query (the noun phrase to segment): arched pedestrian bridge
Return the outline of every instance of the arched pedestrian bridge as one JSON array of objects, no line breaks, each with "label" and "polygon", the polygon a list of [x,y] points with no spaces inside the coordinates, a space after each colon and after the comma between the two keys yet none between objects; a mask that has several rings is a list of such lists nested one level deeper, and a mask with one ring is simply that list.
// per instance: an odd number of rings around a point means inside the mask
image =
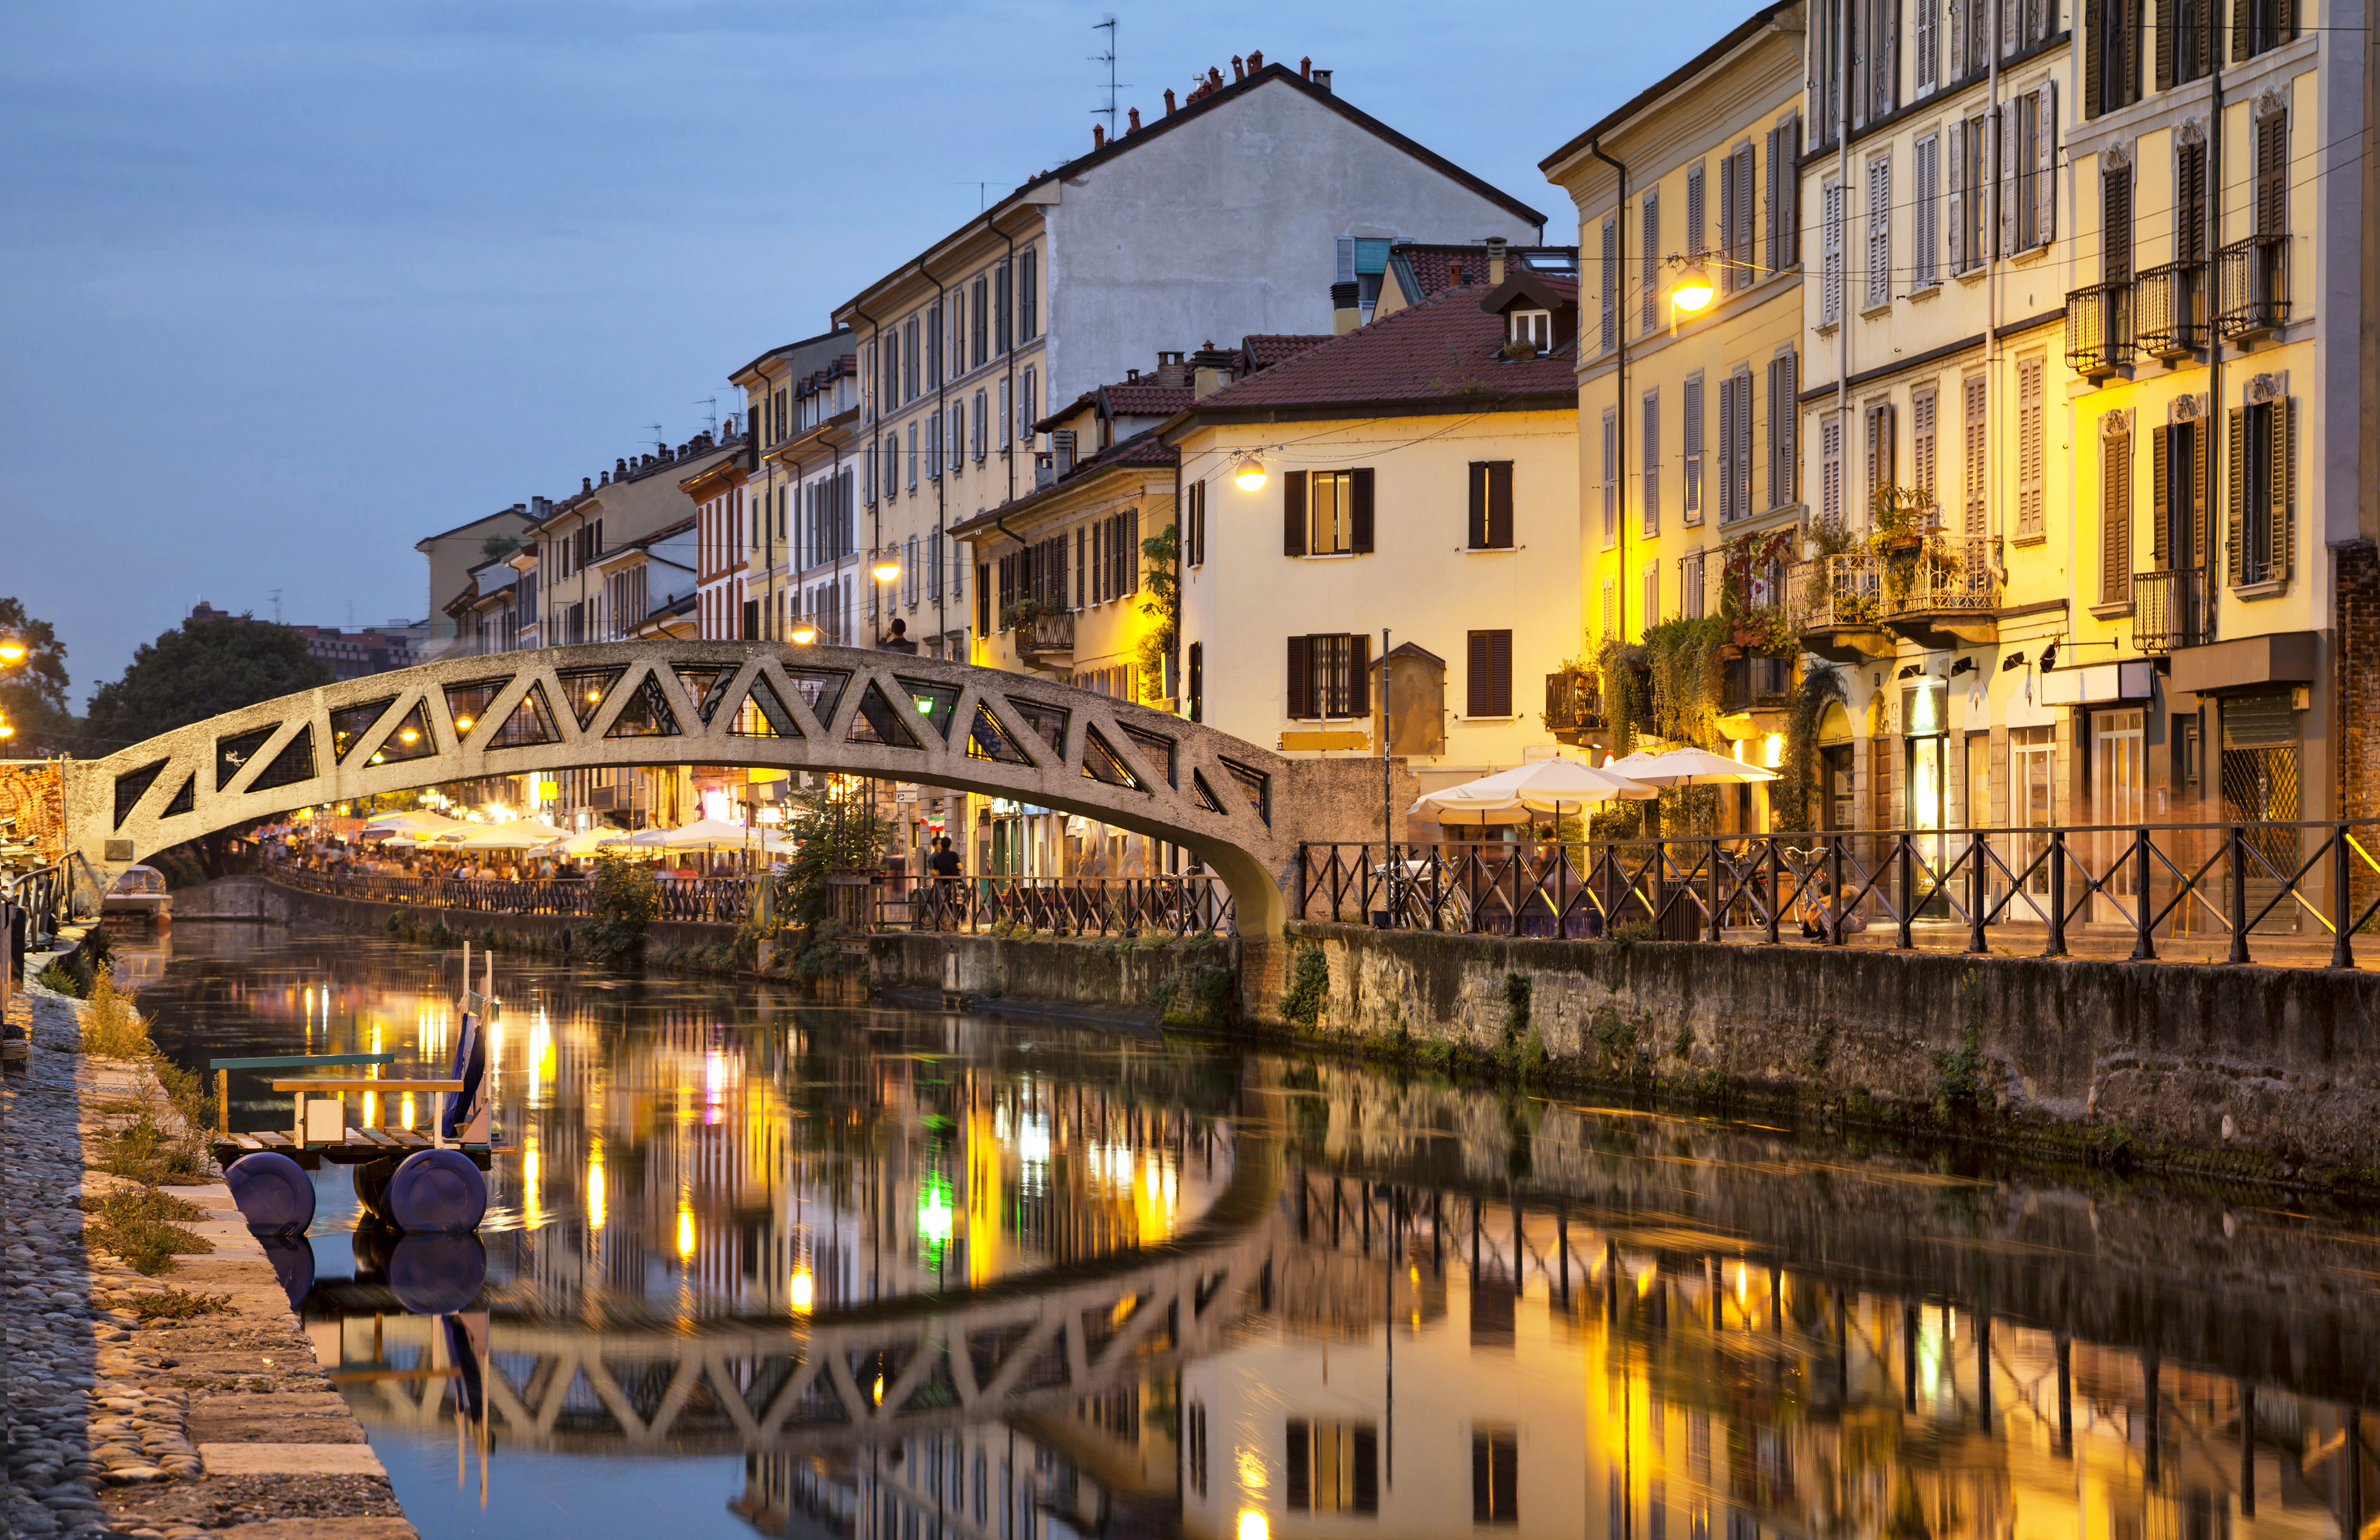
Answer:
[{"label": "arched pedestrian bridge", "polygon": [[298,693],[189,725],[91,762],[67,762],[65,788],[67,842],[104,886],[135,860],[218,830],[251,824],[286,810],[470,779],[585,768],[702,764],[854,774],[1010,798],[1089,818],[1184,846],[1229,883],[1245,934],[1273,935],[1286,914],[1281,890],[1298,840],[1377,838],[1382,806],[1377,760],[1293,761],[1222,732],[1050,680],[895,652],[762,643],[652,640],[459,657]]}]

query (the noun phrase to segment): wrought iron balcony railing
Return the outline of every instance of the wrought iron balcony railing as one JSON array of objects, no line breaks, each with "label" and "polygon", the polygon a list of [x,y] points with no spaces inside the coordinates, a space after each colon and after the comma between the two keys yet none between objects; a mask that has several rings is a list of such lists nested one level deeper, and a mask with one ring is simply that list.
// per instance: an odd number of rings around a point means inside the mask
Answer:
[{"label": "wrought iron balcony railing", "polygon": [[2203,645],[2213,639],[2212,592],[2208,573],[2200,569],[2142,572],[2133,576],[2133,637],[2135,649],[2147,654],[2167,654],[2182,648]]},{"label": "wrought iron balcony railing", "polygon": [[2209,346],[2210,338],[2208,317],[2207,266],[2203,261],[2172,262],[2143,271],[2136,278],[2134,287],[2134,337],[2137,350],[2161,359],[2173,359]]},{"label": "wrought iron balcony railing", "polygon": [[2001,581],[1996,541],[1986,538],[1946,539],[1929,539],[1912,559],[1905,584],[1897,562],[1888,566],[1884,582],[1884,618],[1955,612],[1985,613],[1997,611],[2001,601]]},{"label": "wrought iron balcony railing", "polygon": [[2132,360],[2131,285],[2127,283],[2107,283],[2069,292],[2066,297],[2067,358],[2071,369],[2088,378],[2103,378]]},{"label": "wrought iron balcony railing", "polygon": [[2228,245],[2218,252],[2219,325],[2226,339],[2255,336],[2285,324],[2289,317],[2287,261],[2289,238],[2284,235],[2259,235]]},{"label": "wrought iron balcony railing", "polygon": [[1796,628],[1803,633],[1877,627],[1882,618],[1884,559],[1874,554],[1831,555],[1792,564],[1790,575],[1791,608]]},{"label": "wrought iron balcony railing", "polygon": [[1014,633],[1014,647],[1020,656],[1038,656],[1073,653],[1075,643],[1075,614],[1071,612],[1043,612],[1018,624]]}]

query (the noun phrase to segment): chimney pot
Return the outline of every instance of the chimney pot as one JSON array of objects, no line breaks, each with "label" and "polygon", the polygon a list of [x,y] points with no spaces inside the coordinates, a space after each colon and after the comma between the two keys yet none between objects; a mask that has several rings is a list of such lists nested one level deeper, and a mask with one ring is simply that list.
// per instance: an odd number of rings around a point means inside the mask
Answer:
[{"label": "chimney pot", "polygon": [[1260,50],[1252,50],[1247,56],[1247,65],[1248,72],[1252,75],[1258,71],[1263,66],[1263,56]]},{"label": "chimney pot", "polygon": [[1160,384],[1178,387],[1187,382],[1183,353],[1160,351],[1156,379]]},{"label": "chimney pot", "polygon": [[593,490],[593,481],[591,477],[582,477],[582,494],[589,492]]},{"label": "chimney pot", "polygon": [[1317,87],[1327,92],[1331,91],[1333,72],[1329,69],[1316,68],[1311,71],[1311,80]]},{"label": "chimney pot", "polygon": [[1233,75],[1234,82],[1245,80],[1244,58],[1240,55],[1233,55],[1231,60]]},{"label": "chimney pot", "polygon": [[1128,110],[1128,132],[1138,132],[1141,127],[1140,116],[1137,107],[1135,106]]},{"label": "chimney pot", "polygon": [[1310,79],[1312,71],[1312,64],[1310,55],[1302,57],[1300,63],[1300,74],[1302,78]]},{"label": "chimney pot", "polygon": [[1141,371],[1136,368],[1128,368],[1127,372],[1127,382],[1138,382]]},{"label": "chimney pot", "polygon": [[1093,144],[1095,151],[1105,144],[1105,131],[1103,126],[1095,124],[1092,127],[1092,133]]},{"label": "chimney pot", "polygon": [[1489,236],[1487,241],[1488,271],[1488,282],[1491,286],[1500,285],[1506,279],[1506,239],[1501,236]]},{"label": "chimney pot", "polygon": [[1175,91],[1171,88],[1167,88],[1164,92],[1165,112],[1167,115],[1172,115],[1176,110]]},{"label": "chimney pot", "polygon": [[1335,282],[1331,286],[1334,335],[1342,335],[1358,329],[1361,323],[1361,314],[1359,305],[1360,286],[1355,281]]}]

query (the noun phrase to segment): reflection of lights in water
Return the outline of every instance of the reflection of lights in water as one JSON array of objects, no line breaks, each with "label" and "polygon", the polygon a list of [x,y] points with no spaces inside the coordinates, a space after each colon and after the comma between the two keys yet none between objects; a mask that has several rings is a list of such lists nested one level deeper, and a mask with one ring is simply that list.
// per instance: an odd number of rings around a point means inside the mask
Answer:
[{"label": "reflection of lights in water", "polygon": [[[547,1088],[553,1077],[556,1056],[550,1016],[541,1007],[531,1020],[528,1048],[530,1061],[534,1071],[528,1091],[528,1105],[532,1108],[543,1107],[548,1104]],[[492,1053],[494,1034],[491,1031]]]},{"label": "reflection of lights in water", "polygon": [[588,1219],[590,1231],[601,1231],[606,1221],[605,1170],[600,1139],[592,1139],[586,1178]]},{"label": "reflection of lights in water", "polygon": [[812,1275],[806,1270],[798,1270],[792,1274],[789,1282],[789,1296],[792,1308],[795,1313],[807,1314],[811,1310],[814,1299],[815,1284]]},{"label": "reflection of lights in water", "polygon": [[1269,1540],[1269,1525],[1264,1513],[1252,1510],[1240,1512],[1236,1530],[1236,1540]]},{"label": "reflection of lights in water", "polygon": [[525,1132],[525,1146],[523,1160],[523,1175],[526,1227],[532,1230],[541,1228],[545,1219],[540,1201],[540,1158],[533,1128]]},{"label": "reflection of lights in water", "polygon": [[696,1242],[695,1220],[689,1207],[680,1207],[677,1217],[677,1248],[681,1258],[690,1258],[695,1249]]},{"label": "reflection of lights in water", "polygon": [[1050,1124],[1046,1119],[1029,1115],[1020,1120],[1016,1138],[1018,1155],[1027,1163],[1047,1163],[1050,1154]]},{"label": "reflection of lights in water", "polygon": [[948,1179],[938,1172],[927,1177],[921,1187],[917,1218],[918,1234],[938,1245],[946,1243],[953,1234],[954,1211],[951,1200],[951,1190]]},{"label": "reflection of lights in water", "polygon": [[710,1126],[722,1122],[724,1084],[727,1077],[727,1061],[724,1052],[713,1049],[705,1055],[705,1109],[703,1122]]},{"label": "reflection of lights in water", "polygon": [[883,1376],[880,1375],[873,1381],[871,1391],[873,1403],[881,1406],[885,1391],[885,1381]]}]

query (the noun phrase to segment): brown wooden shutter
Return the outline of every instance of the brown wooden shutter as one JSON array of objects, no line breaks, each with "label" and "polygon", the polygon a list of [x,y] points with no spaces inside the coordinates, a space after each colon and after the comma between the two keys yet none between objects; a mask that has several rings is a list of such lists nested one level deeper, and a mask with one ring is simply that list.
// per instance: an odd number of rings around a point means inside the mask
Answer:
[{"label": "brown wooden shutter", "polygon": [[1136,506],[1127,512],[1124,519],[1126,542],[1125,556],[1125,593],[1135,594],[1139,591],[1144,553],[1141,550],[1140,514]]},{"label": "brown wooden shutter", "polygon": [[2266,578],[2282,579],[2292,575],[2295,542],[2294,515],[2294,398],[2286,398],[2273,403],[2269,418],[2271,430],[2270,509],[2268,518],[2269,549]]},{"label": "brown wooden shutter", "polygon": [[2211,567],[2208,489],[2213,467],[2213,422],[2202,417],[2192,430],[2193,451],[2189,470],[2192,480],[2192,548],[2185,565],[2195,568]]},{"label": "brown wooden shutter", "polygon": [[2244,471],[2245,467],[2244,413],[2240,407],[2228,410],[2226,465],[2227,503],[2226,533],[2228,582],[2235,587],[2244,583],[2246,555],[2243,546]]},{"label": "brown wooden shutter", "polygon": [[2152,430],[2152,553],[2155,570],[2165,571],[2170,565],[2171,553],[2168,531],[2171,515],[2170,484],[2170,428],[2157,427]]},{"label": "brown wooden shutter", "polygon": [[1309,638],[1304,636],[1292,636],[1287,638],[1287,714],[1291,719],[1305,719],[1313,715],[1311,697],[1311,672],[1309,657]]},{"label": "brown wooden shutter", "polygon": [[1513,462],[1490,462],[1488,467],[1488,545],[1500,549],[1512,548],[1515,543],[1513,507]]},{"label": "brown wooden shutter", "polygon": [[1486,708],[1491,662],[1488,632],[1472,631],[1467,638],[1465,716],[1485,716],[1492,714]]},{"label": "brown wooden shutter", "polygon": [[1369,637],[1367,634],[1354,634],[1348,638],[1348,697],[1346,716],[1359,720],[1371,714],[1369,689]]},{"label": "brown wooden shutter", "polygon": [[1356,467],[1350,472],[1351,550],[1358,553],[1371,553],[1374,550],[1374,476],[1371,467]]},{"label": "brown wooden shutter", "polygon": [[2132,212],[2132,170],[2130,166],[2102,173],[2103,202],[2103,282],[2109,284],[2130,283],[2132,273],[2134,223]]},{"label": "brown wooden shutter", "polygon": [[2277,114],[2259,120],[2255,129],[2255,172],[2254,223],[2257,235],[2277,235],[2287,230],[2287,115]]},{"label": "brown wooden shutter", "polygon": [[2231,0],[2233,18],[2231,46],[2231,62],[2236,63],[2245,62],[2251,55],[2252,42],[2251,27],[2252,0]]},{"label": "brown wooden shutter", "polygon": [[[2179,53],[2177,29],[2179,24],[2177,0],[2155,0],[2155,21],[2156,30],[2155,59],[2155,84],[2158,91],[2169,90],[2175,83]],[[2195,46],[2192,42],[2181,46]]]},{"label": "brown wooden shutter", "polygon": [[2130,599],[2131,537],[2130,525],[2131,446],[2129,432],[2101,437],[2103,470],[2101,601],[2114,604]]},{"label": "brown wooden shutter", "polygon": [[1299,557],[1306,554],[1306,473],[1303,471],[1288,471],[1283,474],[1283,549],[1285,556]]},{"label": "brown wooden shutter", "polygon": [[1489,649],[1490,715],[1507,717],[1512,714],[1512,634],[1508,629],[1489,633]]},{"label": "brown wooden shutter", "polygon": [[1488,463],[1485,462],[1470,462],[1468,468],[1468,524],[1467,543],[1471,549],[1484,549],[1495,543],[1488,535]]},{"label": "brown wooden shutter", "polygon": [[2107,109],[2107,88],[2103,61],[2110,18],[2107,13],[2109,0],[2082,0],[2083,115],[2095,118]]}]

